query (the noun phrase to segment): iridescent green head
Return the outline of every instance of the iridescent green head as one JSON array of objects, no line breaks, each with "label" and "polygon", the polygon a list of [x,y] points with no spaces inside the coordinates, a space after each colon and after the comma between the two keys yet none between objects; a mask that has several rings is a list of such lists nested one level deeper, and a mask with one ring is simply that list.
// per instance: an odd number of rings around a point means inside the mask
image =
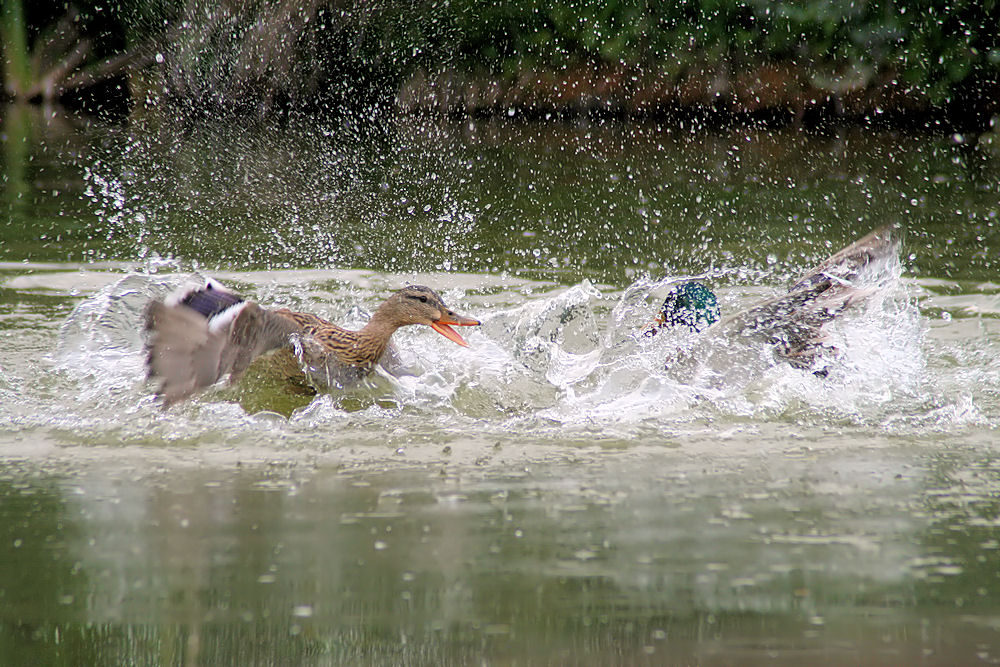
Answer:
[{"label": "iridescent green head", "polygon": [[686,326],[694,331],[702,331],[720,319],[720,312],[716,297],[712,291],[702,284],[695,282],[688,282],[674,288],[666,297],[658,320],[661,324],[674,326],[681,325]]}]

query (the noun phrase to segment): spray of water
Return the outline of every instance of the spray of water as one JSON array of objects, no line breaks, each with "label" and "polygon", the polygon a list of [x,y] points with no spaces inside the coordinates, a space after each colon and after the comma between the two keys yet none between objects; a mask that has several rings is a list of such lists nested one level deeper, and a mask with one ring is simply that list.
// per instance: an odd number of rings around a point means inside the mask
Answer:
[{"label": "spray of water", "polygon": [[[826,374],[820,375],[788,365],[766,342],[716,339],[704,332],[676,331],[650,338],[642,336],[642,325],[655,312],[650,307],[674,280],[640,280],[624,290],[602,290],[587,282],[566,288],[545,288],[525,299],[524,292],[539,288],[515,285],[501,291],[458,286],[442,291],[448,302],[483,319],[481,330],[469,332],[470,349],[442,345],[433,333],[410,327],[396,334],[401,364],[393,374],[382,371],[348,393],[337,390],[306,401],[287,420],[268,421],[268,429],[349,429],[355,435],[392,424],[408,433],[500,435],[533,438],[545,433],[614,433],[622,437],[681,436],[712,422],[737,424],[759,420],[818,425],[838,422],[876,428],[907,428],[890,416],[936,410],[925,358],[925,324],[894,259],[871,268],[859,279],[871,288],[870,297],[827,326]],[[62,327],[60,343],[52,358],[56,368],[76,386],[81,403],[143,414],[161,427],[177,419],[198,433],[207,428],[202,420],[211,412],[214,430],[222,420],[239,433],[239,424],[258,424],[266,416],[248,414],[223,387],[163,414],[155,404],[143,371],[142,308],[150,298],[164,295],[188,276],[127,275],[80,303]],[[384,290],[359,289],[348,280],[334,286],[293,281],[282,287],[249,287],[283,306],[293,298],[319,307],[320,314],[354,327],[362,324]],[[724,309],[744,307],[760,297],[725,288],[719,295]],[[695,361],[681,373],[673,361],[685,354]],[[967,420],[970,405],[953,416]]]}]

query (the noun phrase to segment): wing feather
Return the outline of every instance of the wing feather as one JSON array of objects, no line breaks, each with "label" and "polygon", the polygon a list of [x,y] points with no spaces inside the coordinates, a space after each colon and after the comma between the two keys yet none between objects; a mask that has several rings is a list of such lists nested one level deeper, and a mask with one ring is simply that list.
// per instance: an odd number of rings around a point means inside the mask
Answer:
[{"label": "wing feather", "polygon": [[289,345],[289,336],[302,329],[297,320],[267,310],[228,291],[220,291],[218,284],[211,281],[203,288],[178,298],[151,302],[146,311],[146,328],[149,333],[147,367],[149,377],[161,380],[158,394],[168,406],[214,384],[227,374],[234,379],[238,378],[255,358],[274,349]]}]

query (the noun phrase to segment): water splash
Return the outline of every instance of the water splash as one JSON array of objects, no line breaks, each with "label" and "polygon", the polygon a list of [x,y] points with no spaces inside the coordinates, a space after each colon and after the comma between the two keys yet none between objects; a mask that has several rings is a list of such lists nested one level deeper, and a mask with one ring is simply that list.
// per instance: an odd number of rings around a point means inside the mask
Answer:
[{"label": "water splash", "polygon": [[[442,345],[433,333],[411,326],[395,336],[402,373],[378,372],[356,390],[318,396],[294,413],[287,428],[347,428],[356,436],[377,424],[400,423],[405,432],[435,430],[452,437],[471,432],[535,437],[544,433],[601,432],[622,437],[690,432],[712,422],[737,424],[757,420],[815,424],[842,423],[906,429],[913,424],[890,420],[892,414],[926,413],[932,400],[924,349],[925,322],[902,277],[898,261],[874,267],[859,279],[873,291],[867,300],[827,326],[826,377],[791,367],[776,356],[772,345],[760,341],[719,339],[687,331],[675,331],[649,338],[641,335],[661,294],[680,278],[640,279],[623,290],[601,289],[586,281],[568,288],[545,289],[514,284],[502,291],[449,288],[445,298],[482,319],[482,327],[469,332],[470,349]],[[79,304],[63,326],[53,360],[58,370],[75,379],[82,402],[109,402],[159,421],[143,373],[142,310],[149,299],[166,294],[189,275],[126,275]],[[352,327],[361,326],[383,292],[360,287],[349,274],[332,289],[329,283],[295,281],[276,288],[272,281],[281,274],[269,272],[255,289],[249,273],[229,276],[266,304],[305,308]],[[177,410],[197,433],[207,410],[234,426],[264,420],[230,408],[214,413],[234,398],[216,390]],[[718,292],[724,312],[738,310],[767,295],[760,289],[724,288]],[[670,361],[684,354],[696,362],[682,373]],[[953,412],[956,423],[976,413],[974,404]]]},{"label": "water splash", "polygon": [[97,221],[91,228],[103,257],[180,257],[239,268],[287,269],[296,266],[372,266],[392,270],[451,270],[467,268],[477,247],[474,238],[480,218],[477,204],[458,194],[455,183],[466,183],[468,167],[454,138],[420,125],[399,127],[386,121],[352,132],[340,127],[328,131],[291,122],[285,125],[247,128],[209,121],[192,128],[161,117],[141,118],[107,138],[111,149],[84,170],[85,196]]}]

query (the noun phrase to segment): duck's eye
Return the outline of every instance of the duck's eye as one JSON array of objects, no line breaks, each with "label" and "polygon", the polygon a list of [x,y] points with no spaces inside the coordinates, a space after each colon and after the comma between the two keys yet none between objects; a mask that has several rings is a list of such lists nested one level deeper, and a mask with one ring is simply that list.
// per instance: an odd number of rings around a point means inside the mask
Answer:
[{"label": "duck's eye", "polygon": [[428,302],[428,298],[426,296],[422,295],[412,295],[408,295],[408,299],[409,298],[421,301],[421,302],[426,304]]},{"label": "duck's eye", "polygon": [[420,296],[419,299],[421,302],[426,304],[428,301],[427,297],[425,296]]}]

